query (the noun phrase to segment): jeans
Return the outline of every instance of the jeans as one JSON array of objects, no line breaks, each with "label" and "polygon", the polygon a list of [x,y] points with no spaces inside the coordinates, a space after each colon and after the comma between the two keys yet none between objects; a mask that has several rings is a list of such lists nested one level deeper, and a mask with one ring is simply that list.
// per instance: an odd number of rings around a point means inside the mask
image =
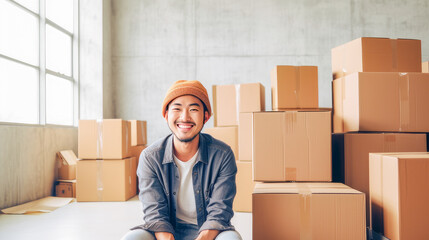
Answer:
[{"label": "jeans", "polygon": [[[198,235],[198,230],[199,230],[197,225],[180,223],[178,222],[175,229],[175,240],[194,240]],[[132,230],[123,236],[121,240],[155,240],[155,236],[151,233],[145,230],[139,229],[135,229],[137,230]],[[242,240],[240,234],[235,231],[232,230],[228,231],[224,231],[219,234],[216,238],[216,240]]]}]

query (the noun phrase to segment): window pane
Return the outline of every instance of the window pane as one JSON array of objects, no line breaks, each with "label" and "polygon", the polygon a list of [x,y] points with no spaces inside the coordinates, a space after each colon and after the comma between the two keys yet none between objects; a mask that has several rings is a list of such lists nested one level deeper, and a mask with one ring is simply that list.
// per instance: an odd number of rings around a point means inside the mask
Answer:
[{"label": "window pane", "polygon": [[16,2],[27,8],[32,11],[36,13],[39,13],[39,1],[37,0],[13,0]]},{"label": "window pane", "polygon": [[49,25],[46,25],[46,67],[50,70],[64,74],[71,77],[72,61],[72,50],[71,43],[72,45],[72,40],[70,36],[54,28]]},{"label": "window pane", "polygon": [[5,122],[14,122],[36,124],[38,123],[38,102],[39,104],[38,95],[38,71],[33,68],[4,59],[0,57],[0,121]]},{"label": "window pane", "polygon": [[47,74],[46,77],[46,119],[47,123],[52,124],[73,125],[73,86],[72,81]]},{"label": "window pane", "polygon": [[73,33],[73,0],[46,0],[46,17],[60,26],[64,28],[70,32]]},{"label": "window pane", "polygon": [[38,24],[38,19],[31,14],[5,0],[0,0],[0,53],[8,56],[34,65],[38,65],[39,41],[39,37],[38,33],[39,29]]}]

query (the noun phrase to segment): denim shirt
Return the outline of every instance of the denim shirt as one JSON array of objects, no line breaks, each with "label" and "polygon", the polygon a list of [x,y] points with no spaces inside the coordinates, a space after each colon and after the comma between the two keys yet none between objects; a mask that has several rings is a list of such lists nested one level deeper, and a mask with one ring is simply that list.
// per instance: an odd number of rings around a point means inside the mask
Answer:
[{"label": "denim shirt", "polygon": [[[237,169],[234,154],[229,146],[207,134],[200,133],[199,142],[199,152],[194,166],[192,172],[192,178],[196,207],[199,231],[210,229],[214,229],[222,231],[227,230],[235,230],[230,221],[233,216],[232,204],[236,193],[236,185],[235,180]],[[173,234],[176,224],[176,218],[177,196],[180,182],[178,169],[173,159],[173,135],[171,135],[159,140],[147,148],[141,153],[137,173],[139,180],[139,198],[142,203],[144,224],[137,226],[131,229],[143,229],[152,232],[169,232]]]}]

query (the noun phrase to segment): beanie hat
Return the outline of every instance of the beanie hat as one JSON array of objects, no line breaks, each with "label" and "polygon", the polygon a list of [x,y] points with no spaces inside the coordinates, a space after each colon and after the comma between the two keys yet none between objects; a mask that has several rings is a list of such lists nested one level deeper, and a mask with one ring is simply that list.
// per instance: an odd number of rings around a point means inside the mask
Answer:
[{"label": "beanie hat", "polygon": [[197,80],[178,80],[169,88],[164,99],[162,106],[162,116],[165,117],[167,107],[170,102],[176,98],[182,96],[187,95],[191,95],[200,99],[205,106],[208,112],[209,119],[212,113],[211,107],[207,91],[205,87]]}]

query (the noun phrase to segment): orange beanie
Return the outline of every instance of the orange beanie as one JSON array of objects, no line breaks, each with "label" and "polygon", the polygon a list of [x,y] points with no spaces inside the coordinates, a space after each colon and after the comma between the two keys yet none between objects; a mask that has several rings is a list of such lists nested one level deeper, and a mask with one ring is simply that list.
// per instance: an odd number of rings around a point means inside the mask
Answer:
[{"label": "orange beanie", "polygon": [[178,80],[169,88],[164,99],[162,106],[162,116],[165,117],[167,107],[170,102],[176,98],[182,96],[187,95],[191,95],[196,97],[200,99],[203,103],[207,109],[210,119],[211,113],[212,115],[211,107],[207,91],[205,87],[197,80]]}]

